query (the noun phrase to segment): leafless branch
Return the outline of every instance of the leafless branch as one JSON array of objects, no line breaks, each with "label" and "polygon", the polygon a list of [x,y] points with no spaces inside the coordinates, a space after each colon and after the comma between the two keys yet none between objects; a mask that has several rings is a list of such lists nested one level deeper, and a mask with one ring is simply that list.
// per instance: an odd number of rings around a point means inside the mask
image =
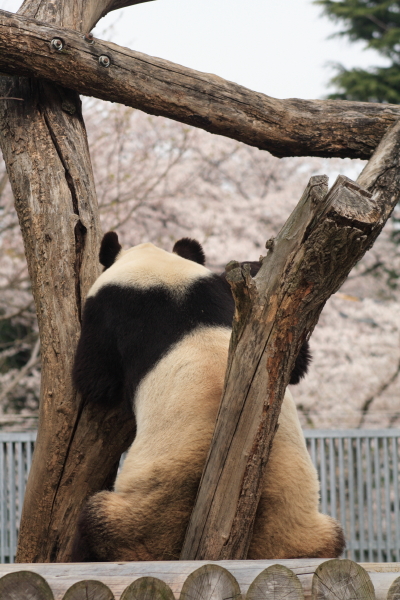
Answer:
[{"label": "leafless branch", "polygon": [[23,377],[25,377],[38,363],[40,359],[39,353],[40,345],[40,339],[38,338],[36,343],[34,347],[30,358],[28,362],[17,372],[15,376],[9,384],[4,388],[0,394],[0,405],[11,391],[16,387]]}]

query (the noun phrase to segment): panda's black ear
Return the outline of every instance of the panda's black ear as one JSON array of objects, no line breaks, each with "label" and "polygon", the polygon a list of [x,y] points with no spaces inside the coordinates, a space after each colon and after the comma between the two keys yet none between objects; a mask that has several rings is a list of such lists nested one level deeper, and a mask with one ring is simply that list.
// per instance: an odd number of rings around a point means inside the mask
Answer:
[{"label": "panda's black ear", "polygon": [[203,265],[205,264],[205,255],[202,247],[200,243],[196,240],[188,238],[183,238],[176,242],[173,248],[173,252],[184,258]]},{"label": "panda's black ear", "polygon": [[99,261],[106,269],[110,267],[115,261],[115,259],[122,247],[119,242],[117,232],[111,231],[104,235],[101,244],[99,255]]}]

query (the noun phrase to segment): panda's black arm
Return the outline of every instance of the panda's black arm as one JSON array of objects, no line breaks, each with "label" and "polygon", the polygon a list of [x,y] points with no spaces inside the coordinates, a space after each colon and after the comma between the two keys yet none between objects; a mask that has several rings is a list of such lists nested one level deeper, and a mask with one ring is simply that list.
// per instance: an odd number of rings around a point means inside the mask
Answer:
[{"label": "panda's black arm", "polygon": [[[310,350],[308,341],[305,341],[301,347],[291,374],[289,382],[292,386],[298,384],[308,371],[309,364],[311,363],[312,357]],[[246,261],[240,264],[242,266],[246,264],[250,265],[250,273],[253,278],[257,274],[261,266],[260,261]],[[229,284],[226,279],[226,272],[222,272],[221,277],[231,294],[231,289]],[[233,313],[232,318],[233,320]]]},{"label": "panda's black arm", "polygon": [[86,302],[83,314],[81,335],[78,344],[73,367],[73,381],[76,388],[86,401],[111,405],[115,405],[121,401],[123,396],[123,373],[114,334],[106,321],[107,316],[98,306],[96,298],[89,298]]}]

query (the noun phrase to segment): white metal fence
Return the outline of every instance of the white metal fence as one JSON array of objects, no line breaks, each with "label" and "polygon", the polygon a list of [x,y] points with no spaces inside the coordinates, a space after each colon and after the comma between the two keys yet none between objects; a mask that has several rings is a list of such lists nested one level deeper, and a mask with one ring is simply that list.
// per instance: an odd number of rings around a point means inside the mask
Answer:
[{"label": "white metal fence", "polygon": [[19,524],[27,479],[32,460],[36,432],[26,432],[22,433],[0,433],[0,563],[14,562]]},{"label": "white metal fence", "polygon": [[310,454],[319,474],[321,485],[321,511],[338,519],[344,529],[347,545],[345,556],[357,562],[391,562],[400,560],[399,470],[399,446],[400,430],[389,429],[387,430],[308,430],[304,432]]},{"label": "white metal fence", "polygon": [[[339,520],[345,532],[347,546],[344,556],[358,562],[385,562],[400,561],[400,511],[399,500],[400,430],[305,430],[305,435],[308,449],[319,474],[321,485],[321,510]],[[13,562],[16,550],[17,535],[27,478],[31,464],[36,432],[26,433],[0,433],[0,563]]]}]

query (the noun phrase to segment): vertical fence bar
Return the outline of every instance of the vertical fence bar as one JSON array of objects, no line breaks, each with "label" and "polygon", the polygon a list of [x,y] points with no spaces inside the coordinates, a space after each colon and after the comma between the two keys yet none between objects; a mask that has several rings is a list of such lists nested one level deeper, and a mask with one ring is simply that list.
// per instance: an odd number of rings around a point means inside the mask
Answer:
[{"label": "vertical fence bar", "polygon": [[311,459],[315,467],[316,468],[317,468],[316,451],[316,442],[315,438],[311,438],[310,441],[310,451]]},{"label": "vertical fence bar", "polygon": [[33,442],[29,441],[27,443],[27,457],[26,462],[27,466],[27,470],[26,481],[31,467],[32,461],[32,448]]},{"label": "vertical fence bar", "polygon": [[4,460],[4,443],[0,440],[0,528],[1,526],[0,535],[0,559],[1,563],[5,563],[6,545],[6,516],[5,512],[6,496],[5,485],[6,481],[5,477]]},{"label": "vertical fence bar", "polygon": [[391,521],[390,498],[390,475],[389,471],[388,448],[388,442],[387,438],[383,438],[383,451],[384,473],[384,491],[385,503],[386,525],[386,550],[387,554],[386,559],[387,562],[391,562],[392,549],[391,538]]},{"label": "vertical fence bar", "polygon": [[349,557],[351,560],[355,560],[355,544],[356,540],[355,523],[355,496],[354,483],[355,485],[354,476],[353,449],[353,441],[351,437],[348,438],[348,461],[349,483],[349,501],[350,523],[350,548]]},{"label": "vertical fence bar", "polygon": [[338,451],[339,473],[339,493],[340,515],[340,520],[343,530],[347,532],[346,515],[346,507],[345,484],[345,477],[344,456],[343,447],[344,441],[340,436],[337,440],[338,442]]},{"label": "vertical fence bar", "polygon": [[378,559],[377,557],[378,562],[382,562],[383,560],[382,556],[383,550],[382,523],[381,498],[381,490],[380,467],[379,444],[379,438],[374,436],[374,461],[375,479],[376,501],[376,509],[378,517],[377,520],[377,543],[378,551],[377,549]]},{"label": "vertical fence bar", "polygon": [[320,441],[320,467],[321,489],[321,509],[323,513],[327,513],[327,482],[326,463],[325,442],[325,438],[321,436]]},{"label": "vertical fence bar", "polygon": [[336,519],[337,515],[336,487],[336,463],[335,456],[334,439],[330,437],[329,442],[329,446],[330,480],[330,504],[331,508],[330,515]]},{"label": "vertical fence bar", "polygon": [[18,529],[21,517],[23,498],[23,490],[25,487],[24,473],[23,450],[23,441],[15,442],[17,459],[18,463],[18,499],[17,508],[16,529]]},{"label": "vertical fence bar", "polygon": [[366,483],[367,499],[368,529],[368,560],[373,563],[374,557],[374,536],[374,521],[373,517],[372,494],[372,478],[371,467],[370,444],[370,439],[366,437],[365,441],[366,445],[366,452],[365,456],[366,460]]},{"label": "vertical fence bar", "polygon": [[8,496],[9,532],[9,555],[10,563],[13,563],[16,549],[16,512],[15,508],[16,506],[15,473],[14,446],[13,442],[7,442],[8,466]]},{"label": "vertical fence bar", "polygon": [[392,451],[393,473],[394,501],[394,521],[395,531],[394,535],[395,557],[398,563],[400,560],[400,530],[399,507],[399,483],[398,460],[398,438],[393,436],[392,441]]},{"label": "vertical fence bar", "polygon": [[358,532],[359,536],[360,554],[359,558],[359,562],[364,562],[365,558],[364,556],[365,548],[364,523],[364,495],[363,480],[362,457],[362,452],[361,439],[357,437],[356,442],[357,480],[358,494],[358,510],[359,530]]}]

